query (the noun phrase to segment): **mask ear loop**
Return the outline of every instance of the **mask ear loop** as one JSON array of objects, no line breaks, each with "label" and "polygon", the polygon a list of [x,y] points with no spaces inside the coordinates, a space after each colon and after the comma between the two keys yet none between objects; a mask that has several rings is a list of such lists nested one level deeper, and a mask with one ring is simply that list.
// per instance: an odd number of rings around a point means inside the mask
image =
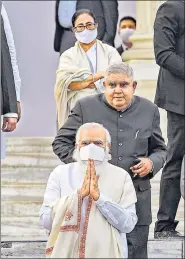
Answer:
[{"label": "mask ear loop", "polygon": [[111,144],[106,141],[105,153],[107,157],[108,155],[107,159],[108,157],[108,161],[110,161],[112,159],[112,155],[110,154],[111,150],[111,148],[107,145],[109,144]]}]

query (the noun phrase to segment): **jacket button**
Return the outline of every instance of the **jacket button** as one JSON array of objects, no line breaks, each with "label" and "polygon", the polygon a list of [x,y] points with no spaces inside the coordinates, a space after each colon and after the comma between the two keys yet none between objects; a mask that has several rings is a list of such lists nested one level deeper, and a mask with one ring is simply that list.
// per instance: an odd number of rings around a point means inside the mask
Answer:
[{"label": "jacket button", "polygon": [[118,116],[121,118],[124,116],[120,115]]},{"label": "jacket button", "polygon": [[123,129],[119,129],[119,132],[123,132]]},{"label": "jacket button", "polygon": [[122,146],[123,144],[124,143],[119,143],[119,146]]},{"label": "jacket button", "polygon": [[122,159],[122,157],[117,158],[121,161]]}]

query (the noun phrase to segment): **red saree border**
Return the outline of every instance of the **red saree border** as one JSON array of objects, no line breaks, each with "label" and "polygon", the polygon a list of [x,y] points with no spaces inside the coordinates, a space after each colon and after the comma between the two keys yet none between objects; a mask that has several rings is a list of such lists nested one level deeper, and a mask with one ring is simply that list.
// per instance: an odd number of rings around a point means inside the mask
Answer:
[{"label": "red saree border", "polygon": [[86,213],[84,225],[82,236],[80,241],[79,252],[79,257],[80,259],[84,259],[85,257],[85,247],[87,232],[88,225],[89,221],[89,217],[92,204],[92,199],[93,198],[89,197],[87,206],[86,211]]}]

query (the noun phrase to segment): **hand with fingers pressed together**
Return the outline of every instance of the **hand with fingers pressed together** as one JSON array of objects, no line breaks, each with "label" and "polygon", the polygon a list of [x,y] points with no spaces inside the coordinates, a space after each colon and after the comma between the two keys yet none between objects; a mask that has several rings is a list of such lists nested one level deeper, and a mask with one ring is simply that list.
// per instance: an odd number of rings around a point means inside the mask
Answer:
[{"label": "hand with fingers pressed together", "polygon": [[96,175],[96,172],[94,162],[92,159],[89,159],[85,177],[81,190],[81,192],[82,198],[86,198],[85,197],[90,195],[93,199],[93,200],[97,201],[98,200],[100,195],[98,186],[98,182],[99,176]]},{"label": "hand with fingers pressed together", "polygon": [[147,175],[151,172],[152,172],[153,166],[152,162],[149,158],[143,157],[139,157],[140,161],[139,163],[131,167],[130,168],[130,169],[133,173],[138,175],[139,177],[143,177]]}]

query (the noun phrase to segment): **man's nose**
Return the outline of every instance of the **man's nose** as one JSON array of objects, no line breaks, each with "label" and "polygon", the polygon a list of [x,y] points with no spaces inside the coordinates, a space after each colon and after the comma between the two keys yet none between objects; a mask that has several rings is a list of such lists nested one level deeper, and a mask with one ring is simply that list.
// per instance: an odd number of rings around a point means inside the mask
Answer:
[{"label": "man's nose", "polygon": [[121,87],[118,85],[117,85],[115,89],[116,94],[117,93],[121,93],[122,91]]}]

